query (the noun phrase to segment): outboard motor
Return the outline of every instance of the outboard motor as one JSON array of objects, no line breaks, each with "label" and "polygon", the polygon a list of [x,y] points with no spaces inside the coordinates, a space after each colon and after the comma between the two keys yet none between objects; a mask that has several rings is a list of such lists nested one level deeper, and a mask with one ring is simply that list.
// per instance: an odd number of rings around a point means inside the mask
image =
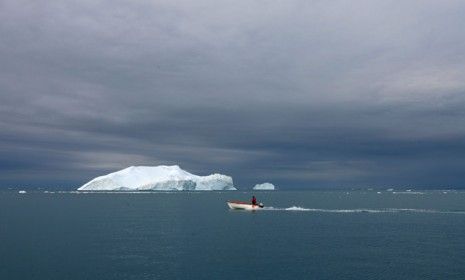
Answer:
[{"label": "outboard motor", "polygon": [[263,209],[264,205],[263,203],[259,203],[258,205],[261,209],[262,207]]}]

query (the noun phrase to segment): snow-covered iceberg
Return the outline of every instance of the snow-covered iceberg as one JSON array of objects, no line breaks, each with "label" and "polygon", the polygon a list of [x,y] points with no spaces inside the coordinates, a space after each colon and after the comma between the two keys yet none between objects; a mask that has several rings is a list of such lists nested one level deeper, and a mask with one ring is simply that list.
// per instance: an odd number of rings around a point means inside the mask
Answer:
[{"label": "snow-covered iceberg", "polygon": [[267,183],[257,184],[253,187],[253,190],[275,190],[275,186],[271,183],[269,183],[265,182]]},{"label": "snow-covered iceberg", "polygon": [[236,190],[233,184],[233,179],[229,176],[218,174],[214,174],[206,176],[200,176],[192,174],[182,169],[176,165],[171,166],[132,166],[119,171],[95,178],[77,189],[80,191],[146,191],[153,190],[157,191],[208,190]]}]

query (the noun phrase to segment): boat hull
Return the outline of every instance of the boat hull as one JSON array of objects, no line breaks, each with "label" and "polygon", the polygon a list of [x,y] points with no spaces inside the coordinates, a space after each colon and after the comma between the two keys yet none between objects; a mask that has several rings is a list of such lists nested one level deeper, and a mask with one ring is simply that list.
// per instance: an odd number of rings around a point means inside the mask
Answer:
[{"label": "boat hull", "polygon": [[253,204],[237,201],[228,201],[227,203],[230,209],[237,210],[257,210],[261,208],[259,205],[251,205]]}]

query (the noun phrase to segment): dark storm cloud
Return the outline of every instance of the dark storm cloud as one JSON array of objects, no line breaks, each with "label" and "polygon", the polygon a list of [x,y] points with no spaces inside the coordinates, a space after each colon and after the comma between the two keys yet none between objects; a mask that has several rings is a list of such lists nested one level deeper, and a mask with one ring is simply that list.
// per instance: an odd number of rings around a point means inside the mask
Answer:
[{"label": "dark storm cloud", "polygon": [[0,183],[4,186],[21,184],[77,186],[98,175],[131,165],[178,164],[189,171],[201,174],[219,172],[232,175],[237,185],[244,188],[265,180],[286,187],[386,186],[401,185],[464,187],[465,121],[465,71],[464,4],[460,1],[357,1],[250,1],[238,3],[234,1],[92,1],[66,2],[2,1],[0,6]]}]

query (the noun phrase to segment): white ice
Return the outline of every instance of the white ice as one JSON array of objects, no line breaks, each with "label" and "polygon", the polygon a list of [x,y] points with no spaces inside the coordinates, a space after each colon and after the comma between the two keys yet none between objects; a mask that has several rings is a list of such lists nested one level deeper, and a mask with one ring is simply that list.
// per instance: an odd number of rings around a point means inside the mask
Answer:
[{"label": "white ice", "polygon": [[273,184],[266,182],[267,183],[257,184],[253,187],[253,190],[275,190],[275,186]]},{"label": "white ice", "polygon": [[132,166],[122,170],[95,178],[77,189],[81,191],[150,191],[154,190],[158,191],[207,190],[237,190],[233,185],[233,179],[229,176],[218,174],[214,174],[206,176],[200,176],[192,174],[182,169],[177,165],[169,166]]}]

